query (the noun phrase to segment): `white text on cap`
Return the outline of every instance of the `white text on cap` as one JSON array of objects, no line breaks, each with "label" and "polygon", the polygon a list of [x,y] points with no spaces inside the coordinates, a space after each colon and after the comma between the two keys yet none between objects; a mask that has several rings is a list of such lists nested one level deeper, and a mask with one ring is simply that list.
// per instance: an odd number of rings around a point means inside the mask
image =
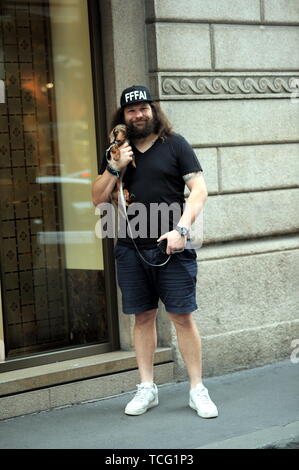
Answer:
[{"label": "white text on cap", "polygon": [[138,99],[141,100],[147,100],[146,92],[144,91],[135,90],[125,94],[125,97],[126,103],[130,102],[134,100],[134,101]]}]

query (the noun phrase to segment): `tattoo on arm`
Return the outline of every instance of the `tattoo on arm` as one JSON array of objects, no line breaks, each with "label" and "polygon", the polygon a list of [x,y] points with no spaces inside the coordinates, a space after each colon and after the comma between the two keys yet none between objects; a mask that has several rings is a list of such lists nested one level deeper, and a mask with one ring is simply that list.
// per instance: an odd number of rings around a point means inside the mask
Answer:
[{"label": "tattoo on arm", "polygon": [[183,178],[185,182],[185,183],[190,180],[196,177],[200,177],[202,173],[202,171],[195,171],[197,172],[192,172],[184,175]]}]

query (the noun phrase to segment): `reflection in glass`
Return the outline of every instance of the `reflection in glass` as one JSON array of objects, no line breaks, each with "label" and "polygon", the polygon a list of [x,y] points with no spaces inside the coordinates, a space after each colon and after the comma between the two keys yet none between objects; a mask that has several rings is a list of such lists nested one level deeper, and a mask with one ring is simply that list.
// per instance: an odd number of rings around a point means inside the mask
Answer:
[{"label": "reflection in glass", "polygon": [[1,115],[0,174],[1,218],[1,278],[6,350],[9,357],[62,347],[108,341],[102,247],[94,233],[95,219],[91,196],[91,183],[97,173],[96,145],[94,124],[92,78],[89,39],[87,1],[83,0],[16,1],[4,0],[1,5],[1,31],[7,102],[0,104]]}]

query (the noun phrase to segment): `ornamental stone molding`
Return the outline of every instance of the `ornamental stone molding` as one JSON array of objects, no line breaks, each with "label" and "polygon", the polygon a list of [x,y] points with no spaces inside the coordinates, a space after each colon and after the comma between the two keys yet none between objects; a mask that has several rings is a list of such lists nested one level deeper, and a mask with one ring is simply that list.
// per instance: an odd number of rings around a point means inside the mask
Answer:
[{"label": "ornamental stone molding", "polygon": [[262,72],[257,73],[247,72],[199,72],[201,73],[187,72],[180,73],[174,72],[159,72],[150,74],[150,85],[157,99],[162,100],[179,100],[243,99],[270,98],[294,98],[299,97],[299,72],[282,72],[272,73]]}]

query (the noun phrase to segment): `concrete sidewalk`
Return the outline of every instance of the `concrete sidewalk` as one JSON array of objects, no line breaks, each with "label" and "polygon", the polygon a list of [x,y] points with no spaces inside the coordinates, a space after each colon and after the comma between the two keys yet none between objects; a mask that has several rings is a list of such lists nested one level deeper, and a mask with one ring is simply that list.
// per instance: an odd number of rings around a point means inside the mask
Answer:
[{"label": "concrete sidewalk", "polygon": [[143,415],[135,417],[124,415],[125,404],[134,396],[132,392],[113,397],[5,420],[0,422],[0,449],[7,449],[151,449],[193,449],[197,448],[214,449],[219,448],[239,449],[250,449],[268,447],[296,447],[299,440],[299,365],[286,361],[257,368],[203,380],[219,410],[219,418],[209,420],[200,418],[195,411],[188,407],[188,398],[189,386],[187,382],[159,386],[159,406],[150,410]]}]

